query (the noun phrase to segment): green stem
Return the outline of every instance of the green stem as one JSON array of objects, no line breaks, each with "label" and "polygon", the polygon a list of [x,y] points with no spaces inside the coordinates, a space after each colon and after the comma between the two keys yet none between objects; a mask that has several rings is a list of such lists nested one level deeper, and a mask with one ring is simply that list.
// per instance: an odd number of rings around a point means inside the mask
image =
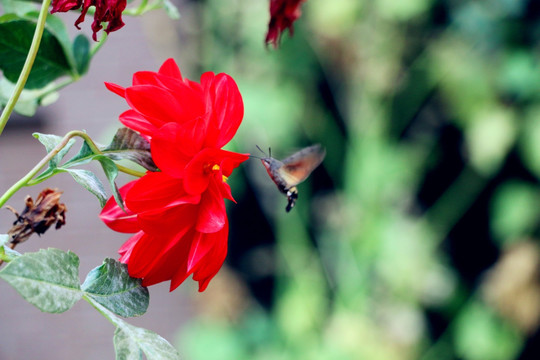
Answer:
[{"label": "green stem", "polygon": [[68,85],[69,85],[75,82],[76,80],[73,78],[67,78],[55,84],[52,88],[42,95],[40,96],[43,97],[49,94],[57,91],[60,90]]},{"label": "green stem", "polygon": [[[81,132],[79,136],[83,138],[89,146],[93,153],[96,154],[102,154],[101,150],[100,150],[90,137],[85,133]],[[118,164],[116,164],[118,170],[127,174],[132,175],[137,177],[141,177],[145,175],[144,173],[128,168]]]},{"label": "green stem", "polygon": [[145,175],[145,173],[140,172],[136,170],[131,169],[123,166],[116,163],[118,170],[129,175],[131,175],[139,178]]},{"label": "green stem", "polygon": [[32,68],[33,64],[38,52],[45,25],[49,6],[52,0],[43,0],[42,6],[39,15],[31,45],[25,62],[22,70],[20,74],[14,90],[0,117],[0,135],[1,135],[18,100],[24,88]]},{"label": "green stem", "polygon": [[93,307],[103,316],[110,322],[117,327],[119,324],[118,318],[108,310],[98,303],[91,298],[86,295],[83,295],[83,299],[86,301]]},{"label": "green stem", "polygon": [[11,196],[13,196],[18,190],[27,185],[28,182],[61,150],[69,141],[73,137],[78,135],[83,132],[77,131],[72,131],[67,134],[64,137],[58,145],[50,152],[37,164],[22,178],[9,188],[0,198],[0,207],[4,205]]},{"label": "green stem", "polygon": [[101,37],[100,41],[90,50],[90,57],[92,58],[106,42],[108,38],[107,33],[103,31]]},{"label": "green stem", "polygon": [[[72,131],[67,133],[57,146],[50,152],[23,177],[7,190],[0,198],[0,208],[21,188],[30,184],[33,177],[37,175],[40,170],[57,154],[65,147],[71,138],[78,136],[84,139],[95,154],[102,154],[102,153],[89,136],[85,133],[81,131]],[[117,165],[118,169],[123,172],[135,176],[140,177],[144,176],[144,173],[121,166]]]}]

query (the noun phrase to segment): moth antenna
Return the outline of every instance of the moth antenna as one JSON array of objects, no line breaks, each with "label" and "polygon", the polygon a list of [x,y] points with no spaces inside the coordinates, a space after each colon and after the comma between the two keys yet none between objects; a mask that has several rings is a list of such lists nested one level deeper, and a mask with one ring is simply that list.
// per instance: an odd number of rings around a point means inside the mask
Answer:
[{"label": "moth antenna", "polygon": [[273,157],[271,155],[271,149],[269,146],[269,150],[268,154],[269,152],[269,157]]},{"label": "moth antenna", "polygon": [[266,154],[257,144],[256,147],[260,152],[266,156]]},{"label": "moth antenna", "polygon": [[262,158],[254,155],[252,155],[250,153],[249,157],[252,158],[253,158],[257,159],[262,160]]}]

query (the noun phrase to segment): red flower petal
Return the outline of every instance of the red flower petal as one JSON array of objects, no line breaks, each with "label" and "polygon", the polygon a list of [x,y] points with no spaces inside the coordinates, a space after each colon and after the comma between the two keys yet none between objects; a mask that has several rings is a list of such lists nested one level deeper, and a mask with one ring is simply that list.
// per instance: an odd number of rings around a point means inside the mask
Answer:
[{"label": "red flower petal", "polygon": [[216,185],[213,180],[207,190],[201,197],[199,210],[196,227],[197,231],[205,233],[211,233],[216,232],[222,229],[227,220],[224,201],[217,183]]},{"label": "red flower petal", "polygon": [[138,221],[142,230],[152,235],[168,237],[180,232],[183,232],[185,228],[192,228],[196,221],[198,213],[198,206],[191,204],[184,204],[178,206],[167,208],[163,210],[149,211],[138,214]]},{"label": "red flower petal", "polygon": [[119,119],[121,123],[127,127],[137,131],[145,135],[152,136],[158,129],[157,127],[140,114],[133,110],[128,110],[120,115]]},{"label": "red flower petal", "polygon": [[[223,228],[218,232],[211,234],[204,234],[206,241],[213,244],[211,250],[207,252],[204,259],[193,273],[193,280],[198,281],[199,283],[199,292],[203,292],[207,287],[211,279],[215,276],[222,266],[227,254],[228,225],[228,221]],[[174,278],[171,284],[172,288]]]},{"label": "red flower petal", "polygon": [[236,202],[237,201],[233,198],[230,187],[227,183],[222,183],[220,187],[221,196],[224,198],[225,198],[234,202],[235,204]]},{"label": "red flower petal", "polygon": [[139,85],[126,88],[126,99],[129,105],[135,110],[150,120],[155,125],[159,127],[169,122],[174,122],[178,119],[179,115],[182,111],[182,108],[175,97],[167,90],[154,85]]},{"label": "red flower petal", "polygon": [[[199,152],[189,163],[185,168],[184,181],[184,186],[187,192],[193,194],[201,194],[208,186],[211,177],[217,177],[220,183],[223,181],[222,174],[227,177],[231,174],[233,169],[237,167],[241,163],[249,158],[247,155],[214,148],[206,148]],[[214,165],[218,165],[218,169],[214,170]]]},{"label": "red flower petal", "polygon": [[242,98],[235,82],[231,77],[225,74],[219,74],[213,77],[213,73],[205,73],[201,78],[201,83],[205,89],[205,93],[207,106],[211,106],[210,118],[208,124],[205,146],[221,148],[232,139],[241,123],[244,113],[244,108]]},{"label": "red flower petal", "polygon": [[227,222],[224,227],[218,232],[211,234],[200,234],[200,238],[194,238],[188,258],[188,262],[185,267],[179,268],[171,281],[170,292],[177,288],[192,272],[194,280],[199,281],[199,291],[204,291],[212,277],[218,272],[222,265],[226,256],[227,248],[228,224]]},{"label": "red flower petal", "polygon": [[[123,233],[134,233],[140,230],[137,219],[137,215],[126,207],[125,212],[119,207],[114,198],[111,196],[106,203],[99,216],[104,223],[110,228],[115,231]],[[121,196],[125,199],[128,192],[137,182],[136,180],[125,185],[119,189]],[[124,203],[124,208],[125,207],[125,200]]]},{"label": "red flower petal", "polygon": [[226,155],[220,165],[222,171],[224,176],[228,177],[232,174],[233,170],[239,166],[243,162],[249,159],[249,154],[244,154],[226,151]]},{"label": "red flower petal", "polygon": [[133,249],[139,240],[143,237],[144,233],[143,231],[140,231],[134,235],[123,244],[118,251],[121,256],[120,255],[119,261],[124,263],[128,263]]},{"label": "red flower petal", "polygon": [[[128,269],[131,276],[139,278],[146,278],[152,273],[160,272],[164,273],[164,277],[161,281],[167,280],[171,279],[178,265],[178,260],[183,260],[180,258],[175,261],[166,261],[171,254],[180,251],[185,253],[184,259],[186,259],[191,245],[191,239],[193,231],[190,232],[191,227],[187,226],[177,233],[170,236],[158,235],[157,236],[147,235],[140,240],[133,249],[128,265]],[[168,267],[172,269],[168,271],[163,271]]]},{"label": "red flower petal", "polygon": [[164,75],[182,80],[182,77],[181,72],[177,64],[174,59],[170,58],[163,63],[158,72],[159,74],[163,74]]},{"label": "red flower petal", "polygon": [[197,152],[201,145],[204,138],[204,133],[199,131],[197,124],[201,119],[195,119],[193,123],[189,123],[184,126],[176,123],[169,123],[160,128],[158,132],[154,133],[152,141],[151,149],[153,160],[160,169],[171,176],[178,177],[182,177],[184,173],[184,169],[193,156]]},{"label": "red flower petal", "polygon": [[104,83],[107,89],[118,95],[122,97],[125,97],[125,88],[115,84],[107,82]]},{"label": "red flower petal", "polygon": [[211,177],[212,179],[213,166],[221,163],[224,151],[220,149],[206,148],[199,152],[188,164],[185,169],[184,186],[187,192],[193,194],[200,194],[205,191],[209,184]]},{"label": "red flower petal", "polygon": [[150,71],[139,71],[135,73],[134,72],[132,79],[132,84],[133,86],[144,85],[151,85],[158,86],[161,84],[160,83],[157,79],[157,73]]},{"label": "red flower petal", "polygon": [[168,252],[158,259],[149,270],[143,280],[143,286],[149,286],[167,280],[171,280],[179,275],[183,277],[182,281],[189,275],[187,268],[187,260],[192,244],[202,235],[194,231],[191,231],[175,241],[174,246],[170,248]]},{"label": "red flower petal", "polygon": [[162,210],[166,208],[183,204],[189,204],[198,203],[200,197],[187,194],[184,189],[182,180],[171,177],[164,173],[160,172],[149,172],[144,176],[137,180],[125,197],[125,201],[128,207],[133,211],[139,213],[155,210]]}]

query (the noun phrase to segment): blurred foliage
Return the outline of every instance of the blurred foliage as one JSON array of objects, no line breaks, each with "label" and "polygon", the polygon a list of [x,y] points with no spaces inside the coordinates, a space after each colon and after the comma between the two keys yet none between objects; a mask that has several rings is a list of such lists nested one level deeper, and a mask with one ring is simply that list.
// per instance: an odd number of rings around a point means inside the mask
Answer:
[{"label": "blurred foliage", "polygon": [[[196,318],[179,336],[178,348],[188,359],[433,359],[500,360],[532,358],[539,347],[540,269],[538,257],[532,257],[526,269],[521,254],[538,254],[540,187],[540,2],[533,0],[362,0],[306,1],[292,37],[284,36],[280,50],[265,49],[263,41],[268,19],[268,1],[190,1],[198,17],[195,50],[201,55],[200,70],[226,71],[238,81],[247,112],[233,147],[239,151],[257,153],[255,146],[272,147],[272,154],[279,158],[311,143],[322,143],[327,149],[326,160],[299,189],[298,206],[288,215],[284,210],[286,203],[257,160],[251,160],[245,168],[245,181],[236,176],[230,182],[238,204],[230,207],[231,231],[228,263],[238,277],[217,277],[208,291],[212,300],[201,313],[226,300],[238,305],[220,313]],[[234,302],[235,281],[243,284],[255,301]],[[514,314],[525,311],[531,321],[525,327]],[[529,244],[526,252],[512,252],[516,244]],[[509,296],[520,288],[528,299]],[[179,46],[189,52],[188,42]],[[512,253],[516,261],[505,260]]]}]

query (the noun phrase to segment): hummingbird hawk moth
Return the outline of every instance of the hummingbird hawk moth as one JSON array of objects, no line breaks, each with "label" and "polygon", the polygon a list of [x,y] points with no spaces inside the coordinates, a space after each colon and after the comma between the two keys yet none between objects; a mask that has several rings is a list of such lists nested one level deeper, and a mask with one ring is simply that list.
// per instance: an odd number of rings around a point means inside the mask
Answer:
[{"label": "hummingbird hawk moth", "polygon": [[[271,157],[271,149],[266,157],[260,159],[262,163],[265,167],[270,177],[277,186],[279,190],[287,196],[288,202],[286,209],[287,213],[294,207],[298,196],[298,192],[296,185],[304,181],[311,173],[323,160],[326,153],[319,143],[305,148],[280,161]],[[264,153],[257,145],[257,147],[260,151]]]}]

